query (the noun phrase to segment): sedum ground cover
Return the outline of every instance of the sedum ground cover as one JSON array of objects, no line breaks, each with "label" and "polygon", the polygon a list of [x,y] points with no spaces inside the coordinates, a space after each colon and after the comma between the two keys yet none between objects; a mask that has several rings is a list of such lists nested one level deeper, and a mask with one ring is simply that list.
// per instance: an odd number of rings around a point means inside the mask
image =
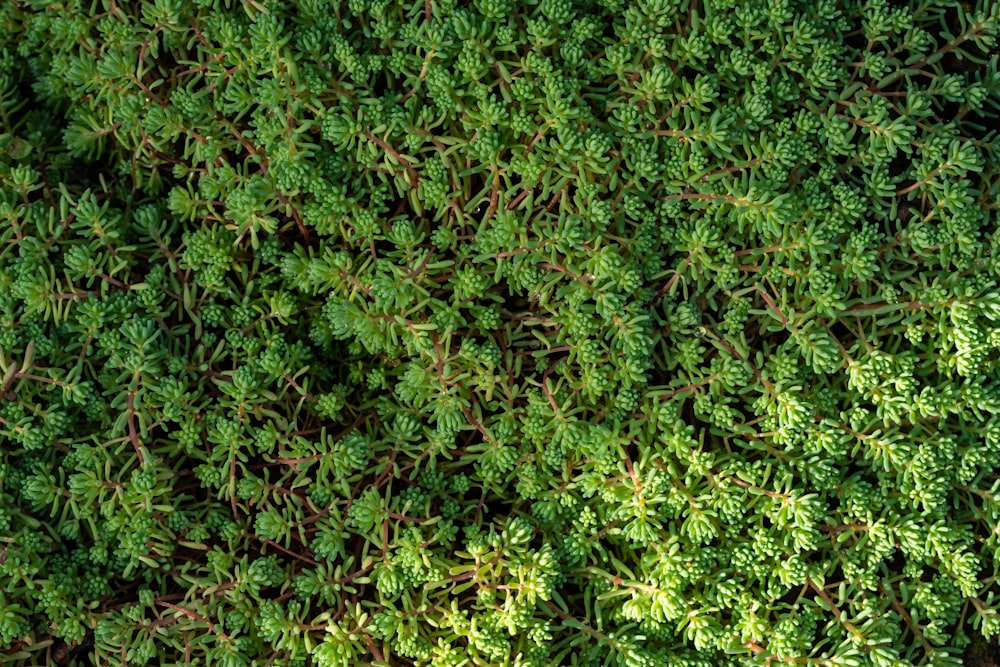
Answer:
[{"label": "sedum ground cover", "polygon": [[58,665],[670,667],[989,665],[1000,626],[1000,225],[998,0],[473,0],[4,0],[0,19],[0,665]]}]

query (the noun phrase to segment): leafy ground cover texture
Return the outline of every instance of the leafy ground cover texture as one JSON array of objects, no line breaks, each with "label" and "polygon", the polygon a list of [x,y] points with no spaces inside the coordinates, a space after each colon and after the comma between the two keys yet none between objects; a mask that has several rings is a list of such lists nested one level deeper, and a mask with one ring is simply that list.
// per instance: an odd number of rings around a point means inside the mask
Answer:
[{"label": "leafy ground cover texture", "polygon": [[995,666],[1000,620],[1000,226],[998,0],[424,0],[3,0],[0,24],[0,665],[408,666],[446,667]]}]

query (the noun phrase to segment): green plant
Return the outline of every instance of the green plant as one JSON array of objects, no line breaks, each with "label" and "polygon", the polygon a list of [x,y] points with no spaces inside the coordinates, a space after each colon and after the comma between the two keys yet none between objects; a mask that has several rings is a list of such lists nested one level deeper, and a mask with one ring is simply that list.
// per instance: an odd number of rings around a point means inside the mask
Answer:
[{"label": "green plant", "polygon": [[1000,266],[997,249],[1000,2],[805,0],[472,1],[308,0],[9,0],[0,8],[0,662],[7,664],[687,666],[700,665],[961,665],[964,647],[1000,634],[997,541],[1000,512]]}]

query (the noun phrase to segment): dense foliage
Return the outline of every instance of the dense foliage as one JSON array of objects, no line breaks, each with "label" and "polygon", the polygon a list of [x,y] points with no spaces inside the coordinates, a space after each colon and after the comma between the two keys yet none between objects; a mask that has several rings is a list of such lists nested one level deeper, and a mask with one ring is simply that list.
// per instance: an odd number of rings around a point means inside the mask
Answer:
[{"label": "dense foliage", "polygon": [[954,665],[1000,632],[1000,352],[1000,143],[997,0],[473,0],[3,0],[0,16],[0,664],[545,666]]}]

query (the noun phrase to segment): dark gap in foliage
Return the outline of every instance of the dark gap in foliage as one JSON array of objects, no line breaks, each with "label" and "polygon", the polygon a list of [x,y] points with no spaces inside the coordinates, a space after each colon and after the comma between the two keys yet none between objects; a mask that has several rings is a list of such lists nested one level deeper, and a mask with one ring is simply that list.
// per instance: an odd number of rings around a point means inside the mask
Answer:
[{"label": "dark gap in foliage", "polygon": [[[467,508],[471,505],[475,505],[482,496],[482,491],[479,489],[470,488],[470,489],[460,494],[449,494],[449,497],[453,498],[458,501]],[[473,517],[467,515],[464,519],[469,519]]]},{"label": "dark gap in foliage", "polygon": [[832,162],[838,166],[838,172],[842,174],[847,171],[855,158],[851,155],[841,154],[838,153],[828,157]]},{"label": "dark gap in foliage", "polygon": [[393,86],[389,80],[389,74],[384,70],[378,70],[378,71],[370,75],[369,81],[371,86],[371,91],[374,96],[382,96],[387,92],[392,90]]},{"label": "dark gap in foliage", "polygon": [[523,296],[514,294],[511,290],[511,286],[507,280],[502,280],[493,290],[493,294],[498,294],[503,300],[501,303],[501,315],[504,320],[510,320],[512,315],[516,313],[522,312],[528,307],[529,303],[527,298]]},{"label": "dark gap in foliage", "polygon": [[758,318],[751,318],[745,323],[743,334],[751,348],[759,337],[760,331],[760,322]]},{"label": "dark gap in foliage", "polygon": [[581,577],[564,577],[558,587],[558,591],[564,600],[582,600],[585,588],[580,586]]},{"label": "dark gap in foliage", "polygon": [[862,30],[856,30],[844,33],[841,37],[841,41],[855,54],[863,54],[863,51],[867,44],[866,38]]},{"label": "dark gap in foliage", "polygon": [[279,227],[275,234],[278,238],[288,242],[293,246],[298,245],[309,248],[318,249],[322,247],[322,243],[319,235],[314,232],[310,234],[301,223],[301,215],[300,213],[297,219],[294,214],[290,216],[282,214],[278,216],[280,222]]},{"label": "dark gap in foliage", "polygon": [[829,516],[835,516],[840,510],[842,505],[840,496],[834,491],[830,490],[823,493]]},{"label": "dark gap in foliage", "polygon": [[483,522],[487,523],[491,522],[494,518],[500,518],[509,516],[513,514],[519,503],[515,500],[509,500],[488,491],[484,491],[486,494],[481,506],[482,510],[480,516]]},{"label": "dark gap in foliage", "polygon": [[997,120],[991,118],[987,115],[990,111],[984,102],[984,108],[978,111],[970,111],[964,115],[963,126],[969,129],[975,128],[976,132],[973,136],[977,139],[983,140],[989,132],[993,131],[993,127]]},{"label": "dark gap in foliage", "polygon": [[409,197],[401,196],[386,202],[385,206],[391,213],[389,214],[390,222],[400,219],[405,219],[417,221],[422,221],[424,218],[411,208]]},{"label": "dark gap in foliage", "polygon": [[[481,219],[488,208],[492,185],[492,176],[488,171],[484,170],[467,176],[465,180],[468,190],[470,199],[466,200],[465,205],[466,212],[477,222]],[[472,197],[478,197],[475,208],[469,211],[469,207],[473,202]]]},{"label": "dark gap in foliage", "polygon": [[467,450],[474,446],[479,445],[485,442],[483,435],[478,429],[470,429],[463,432],[466,434],[462,447]]},{"label": "dark gap in foliage", "polygon": [[911,165],[913,160],[912,157],[901,153],[898,153],[895,158],[890,161],[888,169],[890,178],[901,175],[905,173]]},{"label": "dark gap in foliage", "polygon": [[[948,51],[940,60],[942,69],[950,74],[971,74],[979,71],[983,66],[976,63],[968,59],[959,57],[954,51]],[[982,55],[978,48],[973,46],[968,48],[969,52],[978,58]]]},{"label": "dark gap in foliage", "polygon": [[[777,331],[771,330],[762,336],[758,330],[756,340],[751,345],[760,341],[766,339],[767,343],[771,350],[775,350],[781,347],[782,344],[788,341],[791,335],[787,329],[783,329]],[[758,295],[758,302],[755,307],[758,308],[769,308]]]},{"label": "dark gap in foliage", "polygon": [[[44,106],[39,104],[35,96],[35,87],[37,80],[31,76],[31,68],[26,68],[23,72],[24,75],[16,78],[13,85],[14,91],[13,99],[20,99],[29,101],[23,108],[34,111],[40,107],[44,108]],[[18,120],[22,119],[18,116],[9,116],[6,119],[0,114],[0,122],[6,120],[10,120],[12,125],[18,125]],[[66,112],[66,108],[53,110],[61,115]],[[14,129],[3,123],[0,127],[7,129]]]},{"label": "dark gap in foliage", "polygon": [[83,641],[79,643],[67,643],[63,638],[53,635],[51,638],[53,643],[49,649],[52,663],[59,666],[75,665],[77,667],[96,666],[91,649],[94,643],[93,630],[88,630]]},{"label": "dark gap in foliage", "polygon": [[802,596],[802,586],[790,586],[787,592],[776,600],[776,605],[779,609],[783,606],[791,607],[800,601]]},{"label": "dark gap in foliage", "polygon": [[942,103],[939,99],[936,98],[936,104],[940,110],[939,116],[947,121],[952,121],[957,119],[958,115],[961,110],[962,106],[959,102],[946,102]]},{"label": "dark gap in foliage", "polygon": [[897,547],[893,549],[888,559],[883,561],[888,569],[893,572],[900,572],[907,562],[907,558],[902,549],[897,546]]},{"label": "dark gap in foliage", "polygon": [[850,347],[856,339],[856,335],[852,331],[839,317],[838,319],[828,322],[827,325],[834,338],[846,349]]},{"label": "dark gap in foliage", "polygon": [[[227,166],[240,165],[241,161],[237,156],[236,151],[236,146],[232,147],[225,147],[220,152],[220,157],[216,162],[215,166],[218,167]],[[244,148],[243,152],[246,152]]]},{"label": "dark gap in foliage", "polygon": [[[867,464],[863,465],[857,462],[864,460],[864,450],[860,449],[856,457],[848,454],[849,458],[841,473],[842,479],[855,482],[859,479],[869,484],[873,481],[870,477],[871,469]],[[838,491],[842,490],[844,486],[838,485]],[[862,444],[862,447],[866,446]]]},{"label": "dark gap in foliage", "polygon": [[631,438],[626,446],[626,452],[631,462],[635,465],[641,459],[641,453],[637,441]]},{"label": "dark gap in foliage", "polygon": [[[370,248],[374,251],[373,253],[377,259],[384,259],[392,252],[396,249],[396,246],[390,241],[383,237],[370,242]],[[383,230],[383,234],[391,229],[391,225],[387,224]]]},{"label": "dark gap in foliage", "polygon": [[993,638],[988,640],[977,634],[973,634],[972,641],[965,651],[962,656],[962,664],[966,667],[1000,667],[1000,645],[997,638]]},{"label": "dark gap in foliage", "polygon": [[[834,561],[835,565],[833,571],[826,577],[827,587],[834,585],[846,580],[844,574],[840,561],[840,559],[835,557],[841,554],[837,551],[834,552],[835,559]],[[805,598],[815,599],[816,595],[811,586],[810,589],[802,596]]]}]

